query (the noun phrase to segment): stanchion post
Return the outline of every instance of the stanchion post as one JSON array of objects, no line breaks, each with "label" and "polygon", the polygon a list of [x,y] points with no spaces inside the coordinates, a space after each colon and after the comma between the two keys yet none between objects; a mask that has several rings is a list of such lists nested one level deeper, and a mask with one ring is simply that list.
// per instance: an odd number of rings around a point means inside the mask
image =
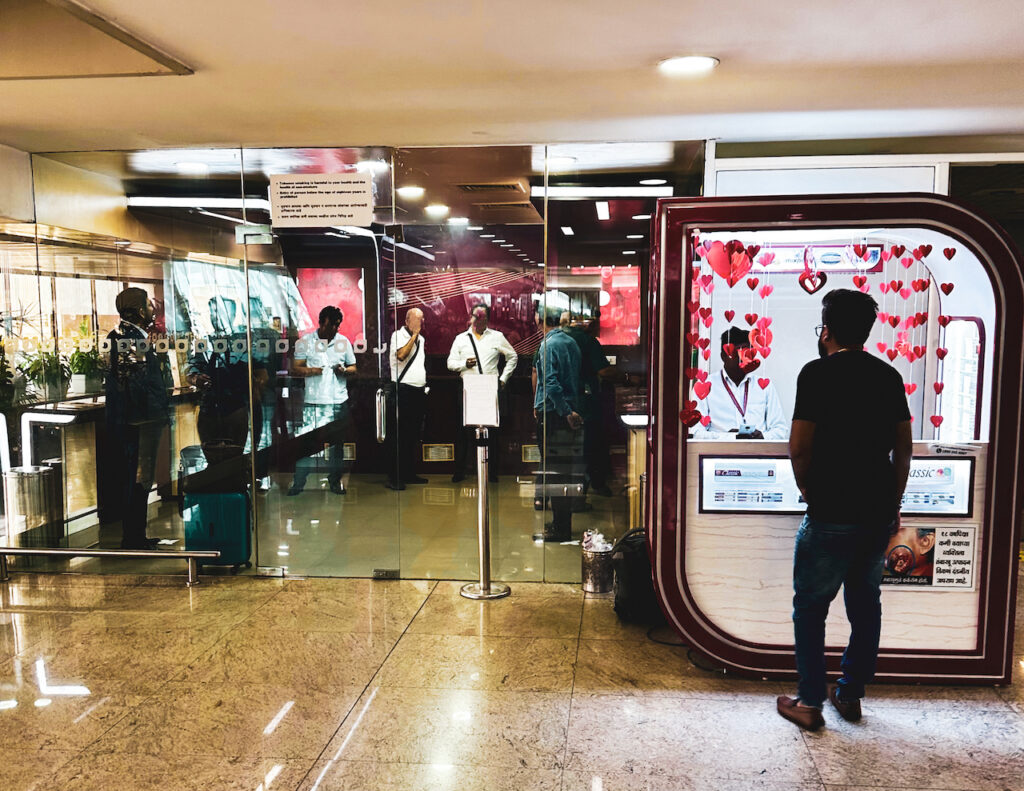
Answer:
[{"label": "stanchion post", "polygon": [[187,580],[186,584],[189,588],[197,586],[199,583],[198,568],[198,559],[190,556],[187,560]]},{"label": "stanchion post", "polygon": [[460,592],[463,597],[474,599],[494,599],[510,595],[510,586],[500,583],[493,583],[491,579],[490,558],[488,468],[488,429],[484,427],[476,427],[478,500],[479,583],[464,584]]}]

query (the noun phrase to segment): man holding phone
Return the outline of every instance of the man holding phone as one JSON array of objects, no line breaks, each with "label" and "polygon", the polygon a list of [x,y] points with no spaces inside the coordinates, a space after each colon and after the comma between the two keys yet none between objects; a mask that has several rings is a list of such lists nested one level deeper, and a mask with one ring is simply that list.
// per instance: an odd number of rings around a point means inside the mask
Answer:
[{"label": "man holding phone", "polygon": [[[296,355],[292,367],[292,375],[305,378],[305,390],[303,416],[303,433],[322,427],[327,427],[325,438],[329,489],[335,494],[344,495],[346,491],[342,478],[347,469],[343,455],[345,441],[350,437],[351,417],[346,377],[356,372],[356,360],[351,342],[338,332],[344,316],[339,307],[328,305],[320,311],[318,329],[301,337],[296,346]],[[299,458],[288,494],[295,497],[303,490],[309,473],[309,462]]]}]

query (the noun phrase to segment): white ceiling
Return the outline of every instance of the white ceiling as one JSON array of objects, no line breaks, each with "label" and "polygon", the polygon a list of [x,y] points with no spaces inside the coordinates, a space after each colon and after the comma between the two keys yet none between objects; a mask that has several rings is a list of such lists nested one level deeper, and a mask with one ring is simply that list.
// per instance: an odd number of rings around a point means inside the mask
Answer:
[{"label": "white ceiling", "polygon": [[[733,141],[1024,132],[1024,16],[1018,0],[868,0],[801,3],[761,0],[659,0],[642,4],[610,0],[523,0],[509,4],[485,0],[368,2],[199,0],[88,0],[90,9],[195,69],[195,75],[0,81],[0,141],[28,151],[116,149],[203,145],[218,146],[419,145],[618,140],[678,140],[716,137]],[[709,77],[694,81],[664,78],[653,67],[661,57],[694,52],[719,56],[723,65]],[[44,43],[46,30],[34,33]]]}]

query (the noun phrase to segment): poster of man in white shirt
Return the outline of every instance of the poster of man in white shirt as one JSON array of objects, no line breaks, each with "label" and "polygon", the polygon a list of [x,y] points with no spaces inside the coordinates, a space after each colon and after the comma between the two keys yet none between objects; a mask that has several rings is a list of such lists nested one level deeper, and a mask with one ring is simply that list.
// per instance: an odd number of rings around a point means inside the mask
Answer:
[{"label": "poster of man in white shirt", "polygon": [[[502,332],[489,328],[490,308],[482,302],[472,305],[469,329],[455,337],[447,361],[449,371],[459,372],[462,378],[484,374],[499,375],[499,358],[504,358],[504,370],[500,373],[499,386],[503,390],[516,368],[518,356]],[[464,480],[468,453],[470,428],[461,427],[457,433],[455,445],[455,471],[452,477],[452,483]],[[499,447],[499,428],[491,428],[488,433],[489,478],[492,483],[498,481]],[[504,399],[499,397],[499,409]]]},{"label": "poster of man in white shirt", "polygon": [[749,332],[737,327],[732,327],[721,335],[722,368],[694,384],[693,396],[698,402],[698,409],[705,417],[710,416],[709,424],[697,423],[693,429],[693,440],[757,439],[786,440],[789,434],[789,422],[782,408],[778,394],[770,379],[760,368],[761,361],[748,356],[744,360],[744,350],[752,348]]},{"label": "poster of man in white shirt", "polygon": [[[291,374],[305,379],[302,434],[317,429],[326,428],[324,441],[329,490],[334,494],[344,495],[346,491],[342,478],[348,467],[344,458],[344,443],[349,438],[351,427],[351,415],[346,377],[356,372],[356,360],[351,342],[337,331],[343,320],[343,312],[337,306],[327,306],[320,311],[318,329],[301,337],[297,343]],[[311,459],[299,459],[287,494],[294,497],[302,492],[311,468],[316,463]]]}]

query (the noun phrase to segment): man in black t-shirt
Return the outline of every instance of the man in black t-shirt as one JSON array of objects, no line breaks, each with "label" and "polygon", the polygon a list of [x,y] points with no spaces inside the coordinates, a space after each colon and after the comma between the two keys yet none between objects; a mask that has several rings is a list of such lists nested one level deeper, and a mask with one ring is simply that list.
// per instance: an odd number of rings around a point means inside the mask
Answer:
[{"label": "man in black t-shirt", "polygon": [[789,449],[796,481],[808,507],[797,536],[794,560],[794,619],[796,660],[799,676],[798,697],[779,696],[777,706],[780,715],[811,731],[824,725],[821,709],[826,695],[826,669],[824,655],[825,622],[830,604],[842,585],[851,634],[841,665],[844,674],[827,695],[843,718],[852,721],[859,719],[864,687],[874,676],[881,622],[880,587],[885,549],[892,531],[899,522],[899,509],[910,466],[912,450],[911,423],[903,382],[895,368],[862,350],[876,319],[877,303],[865,293],[843,289],[830,291],[822,300],[822,325],[817,328],[820,359],[808,363],[799,374]]}]

